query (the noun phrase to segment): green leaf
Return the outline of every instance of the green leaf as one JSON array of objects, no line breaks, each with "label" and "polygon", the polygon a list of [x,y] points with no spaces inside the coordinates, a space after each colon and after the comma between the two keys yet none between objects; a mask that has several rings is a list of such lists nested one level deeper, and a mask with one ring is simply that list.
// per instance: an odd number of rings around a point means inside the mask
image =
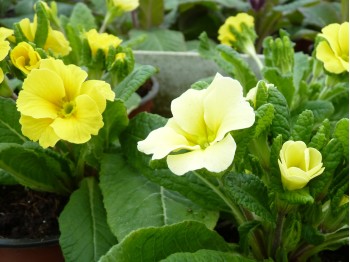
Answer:
[{"label": "green leaf", "polygon": [[163,262],[216,262],[220,261],[241,262],[253,262],[256,260],[249,259],[237,253],[230,253],[211,250],[199,250],[199,251],[192,253],[175,253],[160,261]]},{"label": "green leaf", "polygon": [[297,52],[299,53],[295,53],[294,58],[293,77],[293,83],[296,89],[299,90],[301,81],[305,76],[309,70],[310,69],[310,65],[309,58],[308,56],[301,52]]},{"label": "green leaf", "polygon": [[346,159],[349,159],[349,120],[347,119],[340,119],[342,120],[338,121],[335,127],[334,133],[333,136],[338,139],[341,143],[343,147],[343,149],[344,155]]},{"label": "green leaf", "polygon": [[12,143],[16,143],[21,144],[28,140],[23,136],[21,131],[21,127],[19,123],[20,113],[17,111],[15,102],[11,99],[5,98],[0,97],[0,113],[1,111],[0,118],[0,142]]},{"label": "green leaf", "polygon": [[9,174],[9,173],[2,169],[0,169],[0,185],[14,185],[18,184],[18,183],[13,176]]},{"label": "green leaf", "polygon": [[275,116],[272,122],[271,129],[273,137],[277,137],[280,133],[285,141],[289,139],[290,135],[290,117],[288,105],[284,97],[281,93],[280,91],[273,87],[268,88],[268,94],[269,94],[267,102],[273,104],[273,105],[275,109]]},{"label": "green leaf", "polygon": [[210,230],[200,223],[192,221],[186,221],[184,222],[167,226],[155,228],[145,228],[134,231],[127,236],[123,241],[111,248],[106,255],[101,258],[100,262],[112,262],[116,261],[120,262],[141,261],[158,261],[167,257],[172,254],[180,252],[195,252],[204,249],[215,250],[225,252],[231,251],[229,245],[215,232]]},{"label": "green leaf", "polygon": [[166,51],[186,51],[186,46],[184,37],[182,33],[178,31],[176,31],[165,29],[154,29],[145,31],[141,30],[133,29],[129,31],[130,38],[133,39],[138,38],[145,35],[145,40],[141,43],[137,45],[133,49],[142,50]]},{"label": "green leaf", "polygon": [[334,108],[331,102],[327,101],[319,100],[315,100],[313,101],[309,101],[306,103],[295,112],[293,112],[293,115],[297,115],[304,111],[305,110],[310,110],[313,112],[315,124],[320,123],[325,119],[330,117],[334,111]]},{"label": "green leaf", "polygon": [[223,181],[225,189],[229,195],[237,204],[241,205],[257,215],[268,221],[272,221],[274,220],[269,207],[269,202],[267,189],[264,184],[259,177],[251,174],[246,174],[230,173],[224,176]]},{"label": "green leaf", "polygon": [[327,119],[326,118],[318,129],[316,133],[312,138],[310,144],[309,142],[308,147],[312,147],[320,151],[325,145],[328,141],[330,137],[330,121]]},{"label": "green leaf", "polygon": [[264,81],[262,80],[257,83],[256,104],[256,108],[258,108],[263,105],[267,103],[268,95],[268,84]]},{"label": "green leaf", "polygon": [[78,3],[76,4],[75,4],[71,15],[69,20],[69,24],[74,28],[79,30],[88,31],[97,27],[96,26],[95,18],[91,11],[87,5],[83,3]]},{"label": "green leaf", "polygon": [[232,68],[231,67],[232,72],[229,72],[231,76],[232,76],[241,83],[245,91],[246,92],[253,87],[255,87],[258,81],[254,73],[251,68],[251,66],[246,63],[242,58],[242,55],[237,52],[230,47],[225,45],[218,45],[217,50],[222,59],[223,59],[230,64]]},{"label": "green leaf", "polygon": [[286,191],[282,193],[279,193],[279,198],[290,204],[296,204],[300,205],[307,204],[311,204],[314,202],[314,198],[310,195],[309,190],[307,187],[304,187],[304,188],[296,190],[290,191]]},{"label": "green leaf", "polygon": [[261,222],[256,220],[251,220],[253,221],[248,221],[243,224],[239,226],[238,230],[239,234],[239,244],[245,255],[248,255],[249,253],[250,246],[249,244],[250,240],[253,235],[254,230],[261,226]]},{"label": "green leaf", "polygon": [[306,224],[308,225],[303,225],[302,230],[302,235],[306,242],[315,245],[319,245],[324,242],[325,238],[326,237],[315,228],[311,225]]},{"label": "green leaf", "polygon": [[120,154],[111,154],[105,156],[102,161],[100,181],[100,185],[104,198],[104,202],[107,213],[107,219],[112,231],[120,241],[128,234],[132,231],[140,228],[153,226],[158,227],[172,224],[188,220],[196,221],[204,223],[207,227],[212,229],[216,224],[218,217],[218,212],[204,210],[181,195],[176,192],[170,191],[148,180],[138,172],[127,164]]},{"label": "green leaf", "polygon": [[140,1],[138,12],[139,17],[140,27],[144,29],[149,29],[153,27],[157,27],[163,22],[164,16],[164,1],[162,0],[143,0],[145,1]]},{"label": "green leaf", "polygon": [[193,84],[191,86],[192,89],[200,90],[205,89],[209,86],[209,83],[205,81],[198,81]]},{"label": "green leaf", "polygon": [[289,252],[295,249],[299,243],[300,242],[302,227],[301,221],[300,214],[296,212],[296,213],[287,214],[286,219],[283,226],[282,236],[283,246],[286,251]]},{"label": "green leaf", "polygon": [[271,172],[268,175],[269,187],[271,187],[274,191],[279,192],[284,192],[281,180],[281,175],[278,163],[278,161],[280,153],[283,143],[282,135],[278,135],[273,141],[271,148],[270,159],[270,168]]},{"label": "green leaf", "polygon": [[37,47],[43,48],[46,42],[48,36],[49,28],[49,21],[46,12],[45,6],[39,0],[35,6],[37,18],[37,28],[35,34],[34,41]]},{"label": "green leaf", "polygon": [[83,179],[79,188],[72,194],[68,203],[62,212],[59,218],[59,223],[61,235],[59,240],[61,248],[65,258],[65,261],[72,262],[98,261],[100,257],[108,251],[111,246],[115,245],[117,241],[110,231],[110,230],[107,224],[105,211],[103,207],[102,196],[95,178],[91,177]]},{"label": "green leaf", "polygon": [[304,110],[298,117],[291,134],[291,140],[298,141],[303,141],[307,144],[310,140],[310,139],[314,124],[314,117],[312,111],[308,110]]},{"label": "green leaf", "polygon": [[300,8],[299,11],[303,14],[304,18],[304,19],[303,23],[318,27],[318,28],[322,28],[329,24],[334,23],[342,23],[340,5],[340,3],[334,2],[325,2],[321,1],[316,5],[308,6]]},{"label": "green leaf", "polygon": [[295,93],[295,89],[293,81],[293,76],[291,75],[281,75],[277,68],[266,68],[263,73],[264,78],[269,82],[275,85],[278,89],[283,95],[288,104],[289,107],[291,107],[293,99]]},{"label": "green leaf", "polygon": [[59,159],[55,156],[55,152],[49,149],[44,150],[44,149],[33,143],[27,143],[23,145],[19,145],[14,143],[0,143],[0,168],[11,174],[20,184],[35,190],[58,193],[59,194],[67,194],[71,192],[72,182],[67,166],[63,159]]},{"label": "green leaf", "polygon": [[255,126],[255,137],[257,137],[268,129],[271,124],[274,117],[274,106],[271,104],[265,104],[261,106],[260,106],[256,112],[256,120],[254,124]]},{"label": "green leaf", "polygon": [[134,92],[148,80],[151,76],[157,72],[157,70],[155,67],[148,65],[140,65],[142,66],[135,67],[134,70],[115,87],[113,89],[116,95],[116,98],[118,98],[124,101],[127,101]]},{"label": "green leaf", "polygon": [[175,175],[167,168],[159,168],[153,169],[149,167],[151,157],[137,150],[137,142],[145,139],[150,132],[155,129],[164,126],[167,120],[161,116],[145,113],[141,113],[132,119],[127,129],[121,134],[120,141],[123,152],[130,164],[151,181],[170,190],[176,191],[189,199],[205,208],[213,210],[228,210],[227,205],[210,189],[196,176],[190,172],[182,176]]}]

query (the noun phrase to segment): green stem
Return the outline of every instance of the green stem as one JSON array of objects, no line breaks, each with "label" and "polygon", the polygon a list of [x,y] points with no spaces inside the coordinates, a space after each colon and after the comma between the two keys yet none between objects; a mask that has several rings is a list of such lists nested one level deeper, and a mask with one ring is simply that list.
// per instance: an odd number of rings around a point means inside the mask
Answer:
[{"label": "green stem", "polygon": [[107,12],[105,16],[102,24],[99,30],[99,34],[100,33],[106,32],[105,31],[108,25],[109,24],[112,17],[110,12]]},{"label": "green stem", "polygon": [[244,52],[250,56],[254,61],[257,64],[259,71],[262,71],[263,67],[263,65],[259,57],[257,56],[254,45],[252,44],[250,45],[249,45],[245,48]]},{"label": "green stem", "polygon": [[272,248],[272,252],[276,252],[281,245],[282,237],[283,228],[285,215],[283,212],[278,212],[277,222],[274,236],[274,240]]},{"label": "green stem", "polygon": [[194,171],[193,172],[194,174],[208,186],[224,201],[231,210],[234,217],[238,225],[238,226],[243,224],[245,221],[244,215],[242,213],[239,207],[228,198],[218,187],[213,184],[208,180],[201,176],[198,172]]}]

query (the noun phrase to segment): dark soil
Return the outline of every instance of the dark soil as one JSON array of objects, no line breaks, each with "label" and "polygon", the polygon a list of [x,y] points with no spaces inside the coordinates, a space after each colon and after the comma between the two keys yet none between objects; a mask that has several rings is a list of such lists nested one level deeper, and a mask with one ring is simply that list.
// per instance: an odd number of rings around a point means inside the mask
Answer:
[{"label": "dark soil", "polygon": [[151,79],[148,79],[142,86],[141,85],[137,91],[136,89],[136,93],[141,97],[145,97],[151,90],[153,86],[153,83]]},{"label": "dark soil", "polygon": [[19,238],[38,239],[59,235],[59,229],[57,219],[67,201],[67,198],[50,193],[33,191],[18,185],[16,186],[0,186],[0,238],[10,238],[15,239]]}]

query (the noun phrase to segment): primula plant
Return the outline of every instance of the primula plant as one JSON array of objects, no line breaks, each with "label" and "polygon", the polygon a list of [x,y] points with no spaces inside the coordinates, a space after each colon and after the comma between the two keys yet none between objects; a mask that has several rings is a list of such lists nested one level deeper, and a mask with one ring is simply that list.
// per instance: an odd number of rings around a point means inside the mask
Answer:
[{"label": "primula plant", "polygon": [[[169,261],[300,261],[317,260],[324,250],[336,250],[348,243],[348,197],[349,165],[348,142],[348,38],[343,36],[348,30],[348,23],[330,25],[322,30],[316,40],[314,53],[310,55],[295,52],[288,34],[281,29],[279,37],[266,37],[263,44],[263,55],[257,56],[253,46],[256,36],[253,18],[246,14],[239,14],[224,24],[219,33],[222,44],[214,46],[203,33],[200,39],[200,52],[203,57],[213,60],[222,68],[222,72],[193,84],[189,89],[171,103],[172,118],[167,119],[156,114],[142,113],[129,120],[128,114],[138,100],[135,91],[157,70],[151,66],[135,65],[132,51],[121,37],[105,32],[113,19],[136,8],[137,1],[111,1],[105,1],[107,16],[99,27],[90,9],[82,3],[76,4],[70,16],[58,16],[56,3],[36,2],[34,19],[26,18],[14,24],[13,28],[0,28],[1,83],[0,88],[0,183],[4,185],[20,184],[31,189],[66,196],[68,200],[58,219],[60,233],[59,242],[66,261]],[[258,69],[256,74],[240,52],[253,56]]]}]

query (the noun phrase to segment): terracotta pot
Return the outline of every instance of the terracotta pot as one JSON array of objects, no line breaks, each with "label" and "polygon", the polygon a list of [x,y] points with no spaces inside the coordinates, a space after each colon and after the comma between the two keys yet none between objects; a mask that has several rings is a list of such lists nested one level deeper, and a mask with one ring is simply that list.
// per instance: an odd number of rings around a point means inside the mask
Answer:
[{"label": "terracotta pot", "polygon": [[55,238],[34,240],[30,239],[0,239],[0,261],[3,262],[64,262],[64,258],[59,245],[58,238],[54,237]]}]

